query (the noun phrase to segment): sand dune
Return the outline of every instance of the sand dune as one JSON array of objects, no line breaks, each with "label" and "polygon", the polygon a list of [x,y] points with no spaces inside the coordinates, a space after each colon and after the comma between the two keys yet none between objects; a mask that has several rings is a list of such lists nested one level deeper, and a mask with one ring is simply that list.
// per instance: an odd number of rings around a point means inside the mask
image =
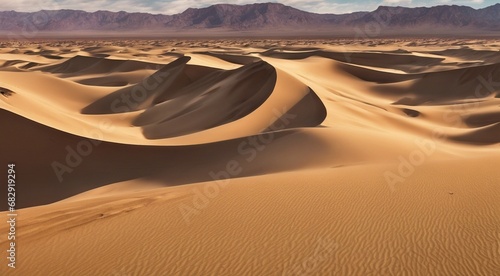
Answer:
[{"label": "sand dune", "polygon": [[[500,268],[500,174],[497,169],[500,158],[500,65],[498,41],[424,39],[277,41],[255,39],[228,41],[148,41],[6,42],[0,50],[0,122],[4,135],[0,135],[1,164],[16,162],[18,182],[17,188],[19,267],[5,275],[439,275],[496,275]],[[0,248],[9,245],[5,235],[0,236]],[[7,204],[2,204],[0,215],[6,215]],[[0,233],[6,233],[8,224],[1,224]],[[6,189],[0,189],[0,197],[7,198]],[[0,177],[6,180],[6,170],[0,170]],[[2,263],[0,274],[7,270]]]},{"label": "sand dune", "polygon": [[[319,166],[327,161],[319,155],[328,155],[323,144],[327,144],[326,138],[317,133],[305,131],[281,131],[261,137],[256,136],[215,143],[199,145],[169,147],[125,145],[100,141],[72,135],[34,122],[9,112],[2,110],[2,125],[12,130],[9,144],[2,145],[2,152],[8,157],[14,158],[18,152],[32,152],[37,154],[32,158],[18,161],[16,165],[32,168],[32,172],[23,177],[24,181],[35,184],[18,187],[18,193],[27,195],[17,201],[18,207],[28,207],[54,202],[94,188],[123,181],[144,178],[158,178],[158,183],[168,186],[213,180],[209,171],[217,173],[219,168],[225,168],[228,160],[237,162],[245,169],[238,176],[254,175]],[[275,166],[271,165],[280,149],[299,146],[302,142],[316,145],[307,149],[300,150],[302,158],[297,160],[293,156]],[[211,164],[199,167],[193,165],[206,162]],[[266,152],[258,152],[259,147],[266,147]],[[37,143],[30,142],[33,137],[37,137]],[[258,147],[254,149],[253,140]],[[116,170],[123,173],[116,174]]]},{"label": "sand dune", "polygon": [[156,65],[150,63],[134,61],[135,60],[118,60],[80,56],[76,56],[59,64],[38,68],[45,72],[56,73],[62,73],[62,76],[67,76],[71,74],[76,74],[80,75],[85,74],[107,74],[113,72],[126,72],[141,69],[146,69]]},{"label": "sand dune", "polygon": [[[93,103],[82,110],[82,113],[87,114],[100,114],[126,112],[141,110],[151,107],[158,97],[160,99],[165,92],[174,89],[174,86],[181,87],[186,84],[186,80],[181,79],[179,75],[183,73],[185,67],[190,58],[188,57],[182,57],[165,66],[139,83],[119,90]],[[134,104],[129,106],[125,110],[115,106],[113,102],[118,100],[118,103],[122,97],[130,99]],[[146,89],[143,84],[149,84],[150,83],[156,84],[153,89]],[[135,70],[140,70],[140,67],[136,67]],[[91,74],[98,74],[98,72],[94,72]],[[184,79],[188,77],[184,74]]]},{"label": "sand dune", "polygon": [[[323,57],[358,65],[394,69],[403,71],[408,73],[424,69],[438,64],[446,58],[428,57],[414,55],[409,52],[399,53],[391,52],[386,52],[382,53],[378,52],[369,52],[365,53],[361,52],[335,52],[318,50],[312,51],[284,51],[281,49],[267,51],[263,54],[270,57],[288,59],[302,59],[313,56]],[[379,62],[384,59],[383,63]]]},{"label": "sand dune", "polygon": [[216,51],[208,51],[206,52],[199,52],[199,54],[203,54],[215,57],[232,63],[245,65],[246,64],[252,63],[260,60],[258,57],[252,56],[244,52],[238,53],[237,51],[236,53],[230,52],[229,53],[222,51],[224,52]]}]

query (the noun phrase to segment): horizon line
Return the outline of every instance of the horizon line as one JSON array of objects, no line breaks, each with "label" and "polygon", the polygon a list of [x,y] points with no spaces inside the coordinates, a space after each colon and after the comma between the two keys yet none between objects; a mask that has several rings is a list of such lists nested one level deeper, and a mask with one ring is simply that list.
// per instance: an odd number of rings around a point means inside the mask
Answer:
[{"label": "horizon line", "polygon": [[88,13],[106,12],[115,13],[142,14],[158,15],[171,16],[183,13],[190,9],[197,10],[209,8],[215,6],[240,6],[263,5],[267,4],[280,5],[293,8],[301,11],[313,14],[332,15],[340,15],[357,13],[361,13],[363,12],[368,13],[373,12],[377,10],[382,7],[393,8],[417,9],[422,8],[449,7],[465,7],[470,8],[474,10],[480,10],[495,6],[500,5],[500,3],[496,3],[492,5],[486,6],[482,8],[475,8],[467,5],[447,4],[438,5],[430,6],[420,6],[412,7],[397,5],[398,6],[384,5],[379,5],[376,9],[372,10],[363,10],[341,13],[320,13],[303,10],[299,8],[290,5],[286,5],[282,3],[276,2],[265,2],[261,3],[241,4],[231,4],[225,3],[213,4],[208,6],[196,8],[188,8],[181,12],[171,14],[163,13],[156,13],[141,11],[129,11],[123,10],[115,11],[103,9],[104,10],[95,10],[73,9],[69,8],[57,9],[43,9],[35,11],[23,11],[11,9],[12,10],[0,10],[0,12],[6,12],[29,13],[34,13],[46,11],[80,11]]}]

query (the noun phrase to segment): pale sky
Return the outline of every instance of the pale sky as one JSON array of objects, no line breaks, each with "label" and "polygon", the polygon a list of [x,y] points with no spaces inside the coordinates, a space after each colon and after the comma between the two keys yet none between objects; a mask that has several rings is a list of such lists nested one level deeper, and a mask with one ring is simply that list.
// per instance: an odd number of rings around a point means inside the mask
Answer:
[{"label": "pale sky", "polygon": [[9,1],[1,0],[0,10],[33,11],[44,10],[70,9],[90,11],[102,10],[117,11],[158,13],[165,14],[172,14],[179,13],[190,7],[195,8],[206,7],[215,4],[225,3],[236,4],[243,4],[267,2],[277,2],[307,11],[319,13],[345,13],[357,11],[371,11],[382,5],[413,7],[427,6],[433,6],[446,4],[465,5],[475,8],[481,8],[495,4],[499,2],[498,0],[439,0],[435,1],[421,0],[281,0],[277,1],[273,0],[171,0],[21,0]]}]

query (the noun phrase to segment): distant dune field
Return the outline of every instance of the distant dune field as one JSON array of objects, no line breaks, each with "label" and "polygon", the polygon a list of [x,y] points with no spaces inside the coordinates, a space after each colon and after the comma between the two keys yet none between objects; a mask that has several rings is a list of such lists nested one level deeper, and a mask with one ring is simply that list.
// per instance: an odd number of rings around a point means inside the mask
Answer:
[{"label": "distant dune field", "polygon": [[[160,41],[150,40],[4,42],[0,50],[0,164],[15,163],[17,172],[18,244],[18,267],[6,274],[6,265],[0,266],[0,275],[498,275],[500,268],[500,40],[413,39],[317,40],[247,40],[192,40]],[[4,260],[9,241],[1,234],[0,243]],[[8,224],[1,223],[0,233],[8,232]],[[7,205],[2,205],[0,215],[7,215]],[[6,189],[1,188],[0,197],[7,198]],[[0,170],[0,178],[6,179],[6,170]]]}]

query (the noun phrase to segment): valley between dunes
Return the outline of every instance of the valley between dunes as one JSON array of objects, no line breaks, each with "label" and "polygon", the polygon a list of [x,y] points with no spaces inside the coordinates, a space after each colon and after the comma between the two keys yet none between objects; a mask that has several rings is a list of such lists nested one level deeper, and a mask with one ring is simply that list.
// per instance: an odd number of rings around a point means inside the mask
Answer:
[{"label": "valley between dunes", "polygon": [[[0,165],[0,179],[7,179],[7,164],[16,163],[17,253],[16,270],[6,267],[8,223],[0,223],[1,275],[498,275],[500,265],[500,40],[413,39],[338,40],[254,40],[149,40],[0,42]],[[7,218],[7,189],[2,187],[0,215]]]}]

